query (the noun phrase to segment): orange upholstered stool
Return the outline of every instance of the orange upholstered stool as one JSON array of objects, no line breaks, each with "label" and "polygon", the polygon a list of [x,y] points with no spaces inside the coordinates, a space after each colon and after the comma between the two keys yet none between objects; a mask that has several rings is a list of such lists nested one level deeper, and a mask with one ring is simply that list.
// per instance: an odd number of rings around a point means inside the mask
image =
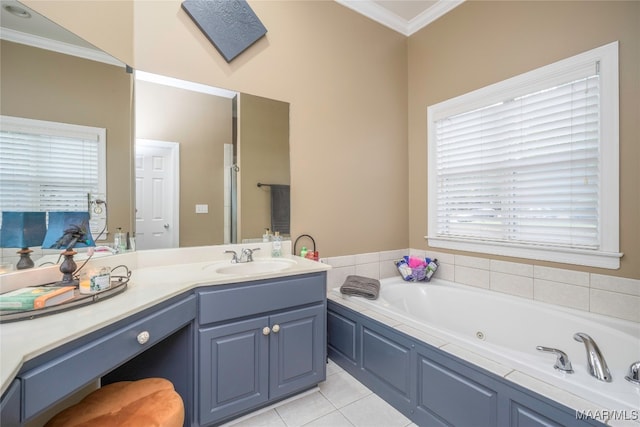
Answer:
[{"label": "orange upholstered stool", "polygon": [[117,382],[105,386],[91,393],[78,403],[62,411],[53,417],[45,426],[50,427],[78,427],[82,426],[101,427],[144,427],[148,426],[167,427],[182,427],[184,420],[184,404],[179,394],[175,391],[172,383],[166,379],[158,378],[148,378],[143,380]]}]

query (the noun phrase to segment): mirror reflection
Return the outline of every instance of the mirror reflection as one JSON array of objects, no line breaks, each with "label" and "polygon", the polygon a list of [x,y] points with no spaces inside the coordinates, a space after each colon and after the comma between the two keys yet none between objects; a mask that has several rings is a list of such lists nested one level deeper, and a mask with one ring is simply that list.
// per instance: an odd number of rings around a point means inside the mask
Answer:
[{"label": "mirror reflection", "polygon": [[[92,214],[91,226],[95,237],[106,224],[106,231],[96,244],[111,244],[117,228],[133,233],[139,230],[137,249],[161,247],[194,246],[261,240],[265,228],[271,228],[271,196],[269,187],[258,187],[258,183],[289,185],[289,104],[284,102],[225,91],[210,93],[216,89],[197,85],[187,89],[147,80],[135,81],[133,73],[123,64],[15,1],[2,0],[2,23],[0,115],[101,128],[106,130],[104,153],[105,176],[103,188],[83,190],[81,206],[65,206],[64,210],[89,209]],[[177,153],[165,166],[174,165],[173,177],[160,189],[153,168],[158,166],[157,150]],[[3,248],[1,262],[15,264],[18,258],[17,249]],[[8,14],[7,5],[23,7],[32,17],[27,19]],[[18,206],[6,201],[12,198],[0,195],[0,210],[18,210]],[[60,169],[73,178],[75,165],[61,160]],[[168,239],[155,239],[163,230],[176,231]],[[0,193],[15,186],[7,180],[1,180]],[[37,248],[32,248],[34,260],[44,253]],[[145,160],[149,165],[144,176]]]},{"label": "mirror reflection", "polygon": [[[266,228],[278,230],[285,235],[289,233],[289,202],[288,193],[285,201],[273,200],[275,193],[274,187],[257,184],[289,185],[289,103],[220,89],[167,77],[136,71],[136,154],[135,159],[136,181],[136,239],[139,248],[147,249],[177,246],[196,246],[261,240]],[[287,214],[286,228],[278,223],[278,207],[285,209]]]}]

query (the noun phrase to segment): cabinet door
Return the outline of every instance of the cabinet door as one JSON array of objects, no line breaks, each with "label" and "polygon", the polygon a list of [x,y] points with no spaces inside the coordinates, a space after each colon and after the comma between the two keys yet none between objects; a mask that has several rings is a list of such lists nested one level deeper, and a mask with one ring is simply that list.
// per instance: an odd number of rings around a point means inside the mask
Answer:
[{"label": "cabinet door", "polygon": [[274,399],[312,386],[325,379],[325,361],[326,355],[325,320],[326,312],[324,304],[285,312],[270,317],[271,328],[270,355],[271,362],[270,381],[270,398]]},{"label": "cabinet door", "polygon": [[205,424],[228,417],[265,402],[268,398],[269,336],[263,334],[263,328],[269,325],[267,316],[199,330],[200,351],[199,402],[200,423]]},{"label": "cabinet door", "polygon": [[6,392],[0,401],[0,425],[3,427],[17,427],[21,426],[20,419],[21,389],[19,380],[13,380]]}]

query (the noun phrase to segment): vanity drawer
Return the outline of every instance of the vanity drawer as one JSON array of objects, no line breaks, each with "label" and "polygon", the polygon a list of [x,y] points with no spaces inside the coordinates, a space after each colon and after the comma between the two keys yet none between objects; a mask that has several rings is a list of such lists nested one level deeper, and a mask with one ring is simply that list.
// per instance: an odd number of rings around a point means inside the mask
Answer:
[{"label": "vanity drawer", "polygon": [[[149,348],[169,335],[195,319],[196,301],[195,295],[190,295],[182,300],[153,312],[137,321],[106,333],[91,342],[72,347],[66,353],[35,368],[18,375],[22,381],[23,401],[23,421],[28,419],[58,400],[63,398],[94,379],[102,376],[133,357]],[[145,343],[145,332],[149,334]]]},{"label": "vanity drawer", "polygon": [[232,287],[218,289],[210,288],[199,292],[198,316],[200,325],[233,319],[292,307],[311,303],[324,301],[326,294],[325,278],[326,272],[308,275],[292,276],[270,280],[239,284]]}]

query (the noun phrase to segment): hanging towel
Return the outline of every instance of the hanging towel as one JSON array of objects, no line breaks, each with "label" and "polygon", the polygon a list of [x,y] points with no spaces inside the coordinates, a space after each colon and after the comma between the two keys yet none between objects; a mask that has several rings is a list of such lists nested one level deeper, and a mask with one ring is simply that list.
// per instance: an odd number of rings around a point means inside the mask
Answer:
[{"label": "hanging towel", "polygon": [[349,275],[341,287],[340,292],[345,295],[358,296],[373,300],[377,299],[379,295],[380,283],[377,279],[354,275]]},{"label": "hanging towel", "polygon": [[271,210],[271,229],[273,232],[277,231],[281,234],[290,234],[290,185],[282,185],[270,184]]}]

